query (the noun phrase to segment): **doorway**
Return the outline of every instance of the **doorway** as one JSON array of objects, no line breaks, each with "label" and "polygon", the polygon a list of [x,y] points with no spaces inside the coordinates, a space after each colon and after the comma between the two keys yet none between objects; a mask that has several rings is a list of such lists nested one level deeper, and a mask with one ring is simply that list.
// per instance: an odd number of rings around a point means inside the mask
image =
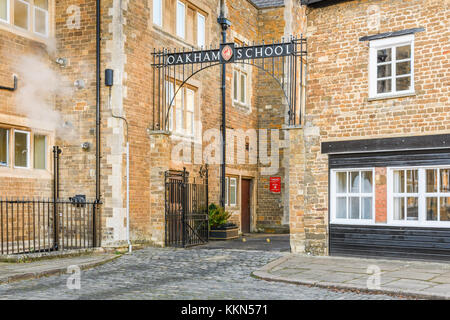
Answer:
[{"label": "doorway", "polygon": [[241,186],[241,229],[242,233],[250,233],[250,224],[251,220],[250,216],[251,216],[250,212],[251,204],[250,206],[251,196],[251,180],[249,179],[242,179]]}]

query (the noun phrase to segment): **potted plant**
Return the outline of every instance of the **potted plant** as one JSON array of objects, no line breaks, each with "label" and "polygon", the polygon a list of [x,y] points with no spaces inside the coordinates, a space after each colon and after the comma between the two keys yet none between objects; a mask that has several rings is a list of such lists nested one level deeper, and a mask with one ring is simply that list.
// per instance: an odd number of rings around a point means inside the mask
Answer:
[{"label": "potted plant", "polygon": [[214,204],[210,204],[208,212],[209,214],[209,224],[210,228],[209,233],[209,240],[228,240],[238,238],[238,226],[228,221],[231,215],[230,213],[226,211],[223,207],[220,207]]}]

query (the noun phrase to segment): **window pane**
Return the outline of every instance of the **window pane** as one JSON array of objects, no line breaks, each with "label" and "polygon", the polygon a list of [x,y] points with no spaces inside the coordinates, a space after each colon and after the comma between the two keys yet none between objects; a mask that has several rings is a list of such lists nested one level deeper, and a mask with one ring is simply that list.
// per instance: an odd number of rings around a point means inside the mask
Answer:
[{"label": "window pane", "polygon": [[232,85],[234,85],[234,89],[233,96],[234,100],[238,100],[238,72],[235,71],[233,75],[234,75],[233,80],[234,84]]},{"label": "window pane", "polygon": [[195,95],[194,91],[189,89],[186,89],[186,99],[187,97],[186,105],[187,111],[195,112],[194,111],[195,105],[195,98],[194,100]]},{"label": "window pane", "polygon": [[362,187],[362,192],[365,193],[372,193],[373,178],[372,177],[372,171],[365,171],[361,172],[363,184]]},{"label": "window pane", "polygon": [[403,75],[410,74],[411,72],[411,62],[409,61],[405,61],[407,62],[401,62],[396,64],[396,75]]},{"label": "window pane", "polygon": [[406,45],[406,46],[397,47],[396,50],[396,59],[399,60],[407,59],[411,57],[411,47],[410,45]]},{"label": "window pane", "polygon": [[229,180],[227,176],[226,178],[225,181],[226,179],[225,195],[225,204],[228,205],[229,203],[228,196],[229,184]]},{"label": "window pane", "polygon": [[347,211],[347,198],[345,197],[337,197],[336,200],[336,218],[341,219],[346,219]]},{"label": "window pane", "polygon": [[370,197],[363,197],[362,200],[362,219],[372,219],[372,198]]},{"label": "window pane", "polygon": [[19,132],[15,132],[15,166],[18,167],[28,167],[28,133]]},{"label": "window pane", "polygon": [[[168,81],[166,81],[165,84],[166,84],[165,89],[166,87],[166,102],[168,106],[170,104],[172,99],[173,99],[174,94],[174,90],[173,83]],[[173,111],[175,107],[174,104],[176,102],[173,102],[169,112],[169,120],[168,118],[169,125],[169,129],[170,131],[173,130],[173,117],[174,111]]]},{"label": "window pane", "polygon": [[359,219],[359,206],[360,198],[358,197],[351,197],[349,198],[350,204],[350,214],[349,218],[352,219]]},{"label": "window pane", "polygon": [[397,193],[403,193],[405,192],[404,185],[404,170],[395,170],[394,173],[394,192]]},{"label": "window pane", "polygon": [[176,23],[176,27],[177,35],[183,38],[185,37],[185,6],[183,3],[179,2],[177,2],[177,10]]},{"label": "window pane", "polygon": [[197,42],[198,46],[203,47],[205,46],[205,18],[203,15],[199,14],[197,14]]},{"label": "window pane", "polygon": [[378,78],[383,78],[388,77],[392,75],[392,64],[387,64],[385,65],[381,65],[377,67],[378,69],[378,73],[377,71]]},{"label": "window pane", "polygon": [[34,167],[37,169],[46,169],[46,137],[41,135],[35,135],[34,138]]},{"label": "window pane", "polygon": [[426,172],[426,192],[432,193],[434,192],[438,192],[437,177],[438,170],[436,169],[427,169]]},{"label": "window pane", "polygon": [[404,204],[404,198],[402,197],[398,197],[394,198],[394,215],[393,219],[396,220],[404,220],[405,216],[404,215],[405,211]]},{"label": "window pane", "polygon": [[436,197],[431,197],[426,199],[426,219],[429,221],[437,221],[438,213],[437,206],[438,198]]},{"label": "window pane", "polygon": [[7,21],[8,19],[8,0],[0,0],[0,19]]},{"label": "window pane", "polygon": [[47,13],[48,12],[37,9],[34,10],[35,16],[34,15],[35,23],[35,32],[45,35],[47,35]]},{"label": "window pane", "polygon": [[418,191],[418,170],[406,170],[406,187],[407,193],[417,193]]},{"label": "window pane", "polygon": [[187,98],[186,105],[187,110],[186,115],[186,129],[187,133],[192,134],[193,134],[194,128],[194,120],[195,100],[194,91],[187,88],[186,93],[186,100]]},{"label": "window pane", "polygon": [[1,128],[0,129],[0,165],[4,166],[8,164],[8,130]]},{"label": "window pane", "polygon": [[19,27],[26,29],[28,29],[28,9],[29,7],[27,3],[20,0],[15,0],[14,3],[14,24]]},{"label": "window pane", "polygon": [[450,192],[450,169],[441,169],[440,172],[440,192],[444,193],[445,192]]},{"label": "window pane", "polygon": [[377,53],[377,62],[380,63],[387,62],[392,60],[392,50],[391,48],[387,48],[387,49],[378,50]]},{"label": "window pane", "polygon": [[416,197],[408,197],[407,200],[407,220],[418,220],[418,198]]},{"label": "window pane", "polygon": [[240,91],[240,100],[242,103],[246,103],[246,75],[242,74],[241,74]]},{"label": "window pane", "polygon": [[236,204],[236,180],[237,179],[233,178],[231,179],[230,180],[230,205],[232,205]]},{"label": "window pane", "polygon": [[359,187],[360,183],[359,172],[350,172],[350,192],[353,193],[358,193],[360,192]]},{"label": "window pane", "polygon": [[391,79],[387,79],[385,80],[379,80],[378,82],[377,89],[377,93],[384,93],[391,92],[391,88],[392,82],[391,84]]},{"label": "window pane", "polygon": [[183,127],[183,123],[184,103],[184,89],[181,89],[177,94],[175,99],[176,101],[175,105],[176,121],[176,130],[178,131],[182,131]]},{"label": "window pane", "polygon": [[340,193],[346,193],[347,191],[347,173],[345,172],[337,172],[336,174],[337,192]]},{"label": "window pane", "polygon": [[153,23],[158,25],[161,26],[162,26],[162,0],[153,0]]},{"label": "window pane", "polygon": [[34,0],[34,5],[42,9],[47,10],[48,10],[48,0]]},{"label": "window pane", "polygon": [[440,200],[440,220],[443,221],[450,221],[450,197],[442,197]]},{"label": "window pane", "polygon": [[401,91],[410,90],[411,88],[411,82],[410,77],[403,77],[401,78],[397,78],[396,81],[396,89],[397,91]]}]

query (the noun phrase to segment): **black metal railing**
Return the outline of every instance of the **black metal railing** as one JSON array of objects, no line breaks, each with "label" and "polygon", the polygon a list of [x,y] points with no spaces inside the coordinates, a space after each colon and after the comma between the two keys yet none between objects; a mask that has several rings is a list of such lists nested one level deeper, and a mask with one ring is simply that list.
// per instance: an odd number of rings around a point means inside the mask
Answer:
[{"label": "black metal railing", "polygon": [[189,174],[185,171],[170,171],[166,173],[166,181],[165,186],[166,190],[165,221],[166,225],[165,242],[167,246],[181,247],[185,247],[202,244],[208,242],[209,236],[208,201],[208,186],[207,181],[203,184],[187,182]]},{"label": "black metal railing", "polygon": [[95,247],[100,246],[100,223],[99,204],[94,201],[83,201],[44,199],[0,199],[0,254],[14,254],[76,249]]}]

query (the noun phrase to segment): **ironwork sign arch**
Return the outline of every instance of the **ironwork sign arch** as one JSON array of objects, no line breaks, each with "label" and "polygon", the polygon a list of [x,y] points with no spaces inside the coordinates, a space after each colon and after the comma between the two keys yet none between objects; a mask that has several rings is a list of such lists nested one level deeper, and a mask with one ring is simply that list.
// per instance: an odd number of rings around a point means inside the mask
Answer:
[{"label": "ironwork sign arch", "polygon": [[258,68],[274,79],[283,92],[289,109],[288,113],[289,125],[299,125],[301,121],[301,114],[304,92],[303,92],[306,69],[306,59],[307,55],[306,44],[306,39],[302,37],[290,37],[287,41],[283,39],[277,42],[254,44],[250,46],[245,45],[239,46],[233,43],[225,43],[216,48],[211,47],[207,50],[194,50],[188,51],[184,49],[179,50],[163,49],[158,51],[154,50],[153,57],[153,130],[169,130],[169,116],[178,92],[195,76],[204,70],[227,63],[234,63],[248,65]]}]

